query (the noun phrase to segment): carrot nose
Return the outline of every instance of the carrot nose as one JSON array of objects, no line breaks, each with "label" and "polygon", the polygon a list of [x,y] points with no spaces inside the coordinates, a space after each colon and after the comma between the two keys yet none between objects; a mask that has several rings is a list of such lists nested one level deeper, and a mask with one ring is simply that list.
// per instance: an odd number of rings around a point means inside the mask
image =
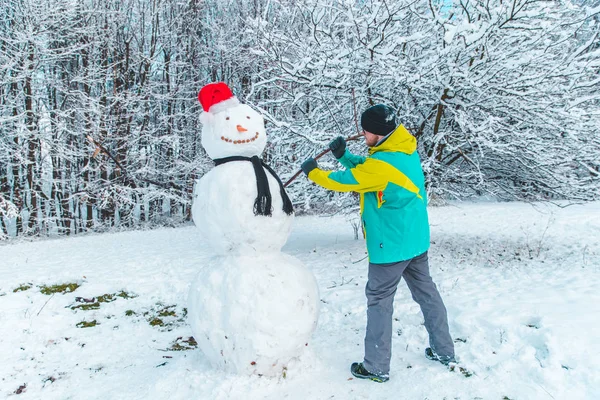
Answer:
[{"label": "carrot nose", "polygon": [[246,132],[247,130],[247,129],[240,125],[237,125],[236,127],[238,131],[238,132],[243,133],[241,132]]}]

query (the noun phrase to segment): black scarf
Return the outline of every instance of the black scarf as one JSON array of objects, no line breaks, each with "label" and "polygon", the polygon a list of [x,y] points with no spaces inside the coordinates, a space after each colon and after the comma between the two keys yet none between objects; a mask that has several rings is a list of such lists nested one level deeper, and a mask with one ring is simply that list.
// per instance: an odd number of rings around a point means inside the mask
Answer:
[{"label": "black scarf", "polygon": [[280,192],[283,202],[283,210],[287,215],[291,215],[294,212],[292,203],[289,198],[285,190],[282,182],[275,172],[257,156],[250,157],[237,156],[233,156],[213,160],[216,166],[233,161],[248,161],[252,162],[257,182],[257,190],[258,194],[254,204],[254,215],[272,216],[271,195],[267,177],[263,167],[268,170],[279,183]]}]

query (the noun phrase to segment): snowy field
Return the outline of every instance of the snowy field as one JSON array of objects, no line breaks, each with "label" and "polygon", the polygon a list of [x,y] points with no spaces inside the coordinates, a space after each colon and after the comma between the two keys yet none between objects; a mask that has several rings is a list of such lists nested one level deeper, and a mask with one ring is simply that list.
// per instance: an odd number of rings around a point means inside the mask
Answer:
[{"label": "snowy field", "polygon": [[311,344],[301,358],[289,366],[285,377],[232,376],[212,369],[196,347],[186,320],[186,297],[196,269],[210,257],[194,226],[0,245],[0,398],[37,399],[499,399],[599,399],[600,391],[600,203],[561,208],[544,204],[463,203],[429,209],[432,228],[431,269],[448,309],[450,328],[461,364],[475,372],[470,378],[423,357],[427,339],[422,316],[402,281],[396,297],[391,378],[385,385],[351,378],[350,363],[361,360],[366,319],[365,287],[367,270],[363,240],[355,240],[351,222],[345,217],[298,217],[284,251],[299,258],[316,275],[321,295],[320,321]]}]

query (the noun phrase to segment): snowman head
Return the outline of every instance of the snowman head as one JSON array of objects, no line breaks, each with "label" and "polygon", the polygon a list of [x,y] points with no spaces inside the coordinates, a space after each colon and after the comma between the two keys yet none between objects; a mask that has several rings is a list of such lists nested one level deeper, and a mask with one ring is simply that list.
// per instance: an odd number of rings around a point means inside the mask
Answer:
[{"label": "snowman head", "polygon": [[202,131],[202,145],[211,159],[216,159],[233,156],[243,156],[247,157],[260,156],[266,145],[266,134],[263,117],[249,106],[239,102],[225,83],[220,82],[206,85],[200,90],[198,98],[204,110],[200,117],[203,126]]}]

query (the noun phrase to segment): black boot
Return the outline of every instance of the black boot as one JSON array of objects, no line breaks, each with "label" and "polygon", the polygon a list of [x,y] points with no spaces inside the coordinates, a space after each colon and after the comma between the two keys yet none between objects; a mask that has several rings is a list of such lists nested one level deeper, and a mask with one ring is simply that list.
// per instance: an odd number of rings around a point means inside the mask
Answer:
[{"label": "black boot", "polygon": [[389,380],[389,374],[377,374],[367,371],[364,367],[362,363],[356,363],[356,362],[351,365],[351,371],[352,375],[358,378],[365,379],[369,379],[375,382],[381,383],[385,382]]},{"label": "black boot", "polygon": [[437,354],[434,350],[430,348],[426,348],[425,351],[425,355],[428,359],[442,363],[442,364],[447,366],[451,363],[456,363],[456,360],[454,356],[441,356]]}]

